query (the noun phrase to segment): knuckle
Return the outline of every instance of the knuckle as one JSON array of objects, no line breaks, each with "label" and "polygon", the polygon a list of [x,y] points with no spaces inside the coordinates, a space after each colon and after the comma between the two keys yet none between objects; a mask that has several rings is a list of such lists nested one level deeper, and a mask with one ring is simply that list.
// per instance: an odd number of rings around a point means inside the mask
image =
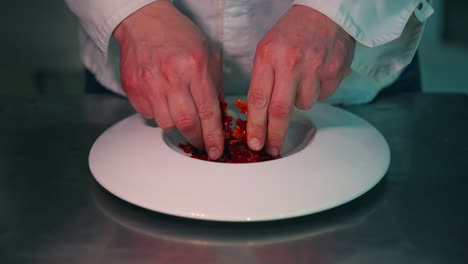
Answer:
[{"label": "knuckle", "polygon": [[207,59],[207,51],[205,47],[201,46],[197,46],[193,47],[190,53],[190,57],[192,61],[192,62],[197,63],[201,62]]},{"label": "knuckle", "polygon": [[312,48],[312,52],[313,50],[312,55],[315,57],[321,58],[325,57],[326,52],[326,48],[322,45],[318,45]]},{"label": "knuckle", "polygon": [[342,66],[342,61],[336,57],[331,59],[330,60],[324,68],[323,73],[324,80],[325,79],[334,78],[338,75],[341,70]]},{"label": "knuckle", "polygon": [[143,66],[140,70],[140,80],[142,80],[144,82],[149,82],[153,80],[153,72],[151,68],[146,66]]},{"label": "knuckle", "polygon": [[192,53],[187,53],[183,58],[179,58],[179,60],[180,70],[184,72],[190,70],[194,70],[199,68],[198,65],[200,64],[200,60],[196,54]]},{"label": "knuckle", "polygon": [[213,119],[214,115],[215,117],[215,112],[213,108],[208,106],[209,105],[203,104],[198,107],[198,113],[200,120],[204,121]]},{"label": "knuckle", "polygon": [[162,72],[169,76],[176,76],[180,77],[181,73],[185,75],[198,69],[201,64],[201,60],[192,52],[184,51],[186,52],[181,52],[174,54],[169,55],[163,59],[160,63],[160,68]]},{"label": "knuckle", "polygon": [[203,66],[206,65],[208,58],[207,52],[205,48],[197,46],[192,48],[188,51],[183,53],[179,56],[178,57],[181,73],[184,74],[191,71],[198,72],[204,68]]},{"label": "knuckle", "polygon": [[272,54],[272,50],[274,50],[273,46],[276,45],[272,42],[264,39],[259,42],[256,48],[256,55],[259,59],[263,59],[263,60],[267,58]]},{"label": "knuckle", "polygon": [[195,129],[196,125],[195,119],[189,114],[185,113],[182,113],[177,116],[175,121],[176,125],[176,126],[182,133],[189,132],[193,131]]},{"label": "knuckle", "polygon": [[257,53],[261,53],[265,52],[268,47],[269,42],[268,42],[264,39],[262,40],[257,44],[256,51]]},{"label": "knuckle", "polygon": [[291,110],[291,108],[286,104],[282,102],[276,101],[272,101],[269,108],[269,113],[270,117],[277,119],[281,119],[280,120],[289,118]]},{"label": "knuckle", "polygon": [[268,99],[266,95],[264,89],[254,88],[250,91],[248,98],[248,103],[249,101],[253,108],[258,109],[263,109],[267,106],[268,102]]}]

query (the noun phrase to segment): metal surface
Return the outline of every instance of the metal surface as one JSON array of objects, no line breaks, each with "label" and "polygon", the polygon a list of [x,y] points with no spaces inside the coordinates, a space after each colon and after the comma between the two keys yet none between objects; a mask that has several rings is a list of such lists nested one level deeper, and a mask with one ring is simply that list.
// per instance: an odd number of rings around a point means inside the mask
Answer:
[{"label": "metal surface", "polygon": [[147,211],[128,204],[106,192],[93,179],[88,168],[87,158],[90,147],[99,134],[112,124],[134,112],[125,100],[108,96],[37,98],[0,97],[0,263],[194,263],[390,263],[468,263],[468,213],[466,207],[468,200],[468,97],[464,95],[399,95],[379,100],[371,105],[346,107],[350,111],[366,119],[378,128],[389,142],[392,153],[392,162],[385,178],[370,192],[348,204],[319,214],[284,221],[243,224],[231,224],[181,219]]}]

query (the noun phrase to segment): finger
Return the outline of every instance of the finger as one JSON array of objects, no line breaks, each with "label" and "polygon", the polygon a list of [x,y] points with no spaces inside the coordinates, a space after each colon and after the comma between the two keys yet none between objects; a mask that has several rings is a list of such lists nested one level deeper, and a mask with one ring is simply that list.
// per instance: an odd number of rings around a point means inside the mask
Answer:
[{"label": "finger", "polygon": [[171,116],[174,123],[177,128],[181,133],[191,144],[200,149],[204,147],[202,134],[202,130],[200,125],[200,121],[197,115],[197,110],[194,103],[190,93],[188,87],[171,87],[171,93],[167,95],[168,108]]},{"label": "finger", "polygon": [[319,97],[320,93],[320,82],[314,74],[307,74],[302,80],[299,84],[297,90],[296,94],[295,103],[296,107],[303,110],[307,110],[310,109]]},{"label": "finger", "polygon": [[[153,93],[152,99],[152,103],[153,115],[156,122],[160,128],[165,129],[170,129],[175,127],[172,117],[169,111],[169,106],[166,95],[165,94],[159,93]],[[156,94],[158,95],[153,95]]]},{"label": "finger", "polygon": [[213,49],[210,56],[210,64],[209,62],[210,75],[213,76],[213,82],[216,88],[218,95],[219,99],[224,99],[224,80],[222,62],[222,55],[217,49]]},{"label": "finger", "polygon": [[279,155],[288,129],[291,114],[294,104],[298,81],[294,78],[292,78],[286,74],[282,74],[275,70],[275,82],[268,110],[268,132],[266,144],[266,149],[269,154],[273,156]]},{"label": "finger", "polygon": [[148,119],[153,118],[153,111],[150,103],[147,98],[144,97],[139,95],[132,95],[128,94],[128,98],[131,104],[135,109],[138,113],[140,113],[143,117]]},{"label": "finger", "polygon": [[267,122],[268,108],[274,83],[274,74],[272,66],[268,64],[264,64],[256,63],[252,73],[252,77],[247,98],[248,110],[247,135],[248,144],[251,149],[258,151],[262,149],[265,143],[265,139],[267,130]]},{"label": "finger", "polygon": [[147,97],[143,96],[144,92],[145,86],[138,83],[131,78],[127,76],[124,78],[122,75],[122,87],[126,94],[130,102],[134,109],[146,118],[153,118],[153,113],[150,102]]},{"label": "finger", "polygon": [[193,81],[190,87],[190,91],[193,97],[201,126],[205,149],[206,149],[210,159],[215,160],[221,157],[224,149],[224,137],[221,120],[221,111],[216,87],[215,87],[210,75],[207,74],[199,80]]},{"label": "finger", "polygon": [[146,98],[151,104],[152,115],[160,128],[165,129],[169,129],[175,127],[175,125],[169,112],[168,104],[166,94],[168,83],[159,75],[152,72],[146,71],[145,78],[142,78],[143,83],[145,86],[145,90]]},{"label": "finger", "polygon": [[324,100],[328,98],[335,92],[338,87],[340,83],[340,80],[336,79],[328,79],[330,80],[325,80],[321,82],[319,100]]}]

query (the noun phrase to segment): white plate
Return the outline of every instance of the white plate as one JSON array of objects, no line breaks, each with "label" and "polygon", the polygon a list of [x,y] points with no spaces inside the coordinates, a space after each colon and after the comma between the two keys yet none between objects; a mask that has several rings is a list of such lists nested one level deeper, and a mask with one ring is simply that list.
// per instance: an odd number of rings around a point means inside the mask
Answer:
[{"label": "white plate", "polygon": [[273,161],[245,164],[228,164],[197,160],[186,156],[176,147],[181,137],[175,131],[165,132],[160,128],[149,125],[140,115],[134,115],[121,121],[104,132],[95,142],[90,152],[89,161],[90,168],[96,180],[107,190],[126,201],[150,210],[177,216],[207,220],[226,221],[254,221],[275,220],[311,214],[338,206],[352,200],[365,193],[379,182],[387,170],[390,162],[390,154],[388,145],[383,136],[366,121],[348,112],[323,103],[317,103],[312,110],[295,112],[281,158]]}]

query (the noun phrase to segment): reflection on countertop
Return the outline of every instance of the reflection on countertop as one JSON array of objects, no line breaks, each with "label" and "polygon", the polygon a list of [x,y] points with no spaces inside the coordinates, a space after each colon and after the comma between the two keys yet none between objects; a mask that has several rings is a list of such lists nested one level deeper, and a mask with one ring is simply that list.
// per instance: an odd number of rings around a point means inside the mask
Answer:
[{"label": "reflection on countertop", "polygon": [[[112,222],[127,230],[132,234],[126,242],[141,244],[152,256],[151,260],[157,263],[165,263],[169,258],[173,261],[179,258],[190,257],[190,263],[203,263],[214,258],[220,262],[227,255],[236,253],[238,263],[295,263],[299,255],[303,258],[303,263],[308,263],[318,257],[322,258],[322,252],[314,250],[315,246],[323,247],[327,244],[336,244],[333,234],[347,229],[352,229],[365,223],[367,218],[371,216],[375,208],[382,200],[385,194],[387,185],[385,177],[378,185],[365,195],[345,205],[317,214],[285,220],[263,222],[235,223],[193,220],[166,215],[146,210],[130,204],[116,197],[105,190],[97,183],[93,181],[91,194],[96,207]],[[108,237],[107,243],[113,243],[119,241],[120,237]],[[161,245],[164,245],[164,252],[161,252]]]}]

